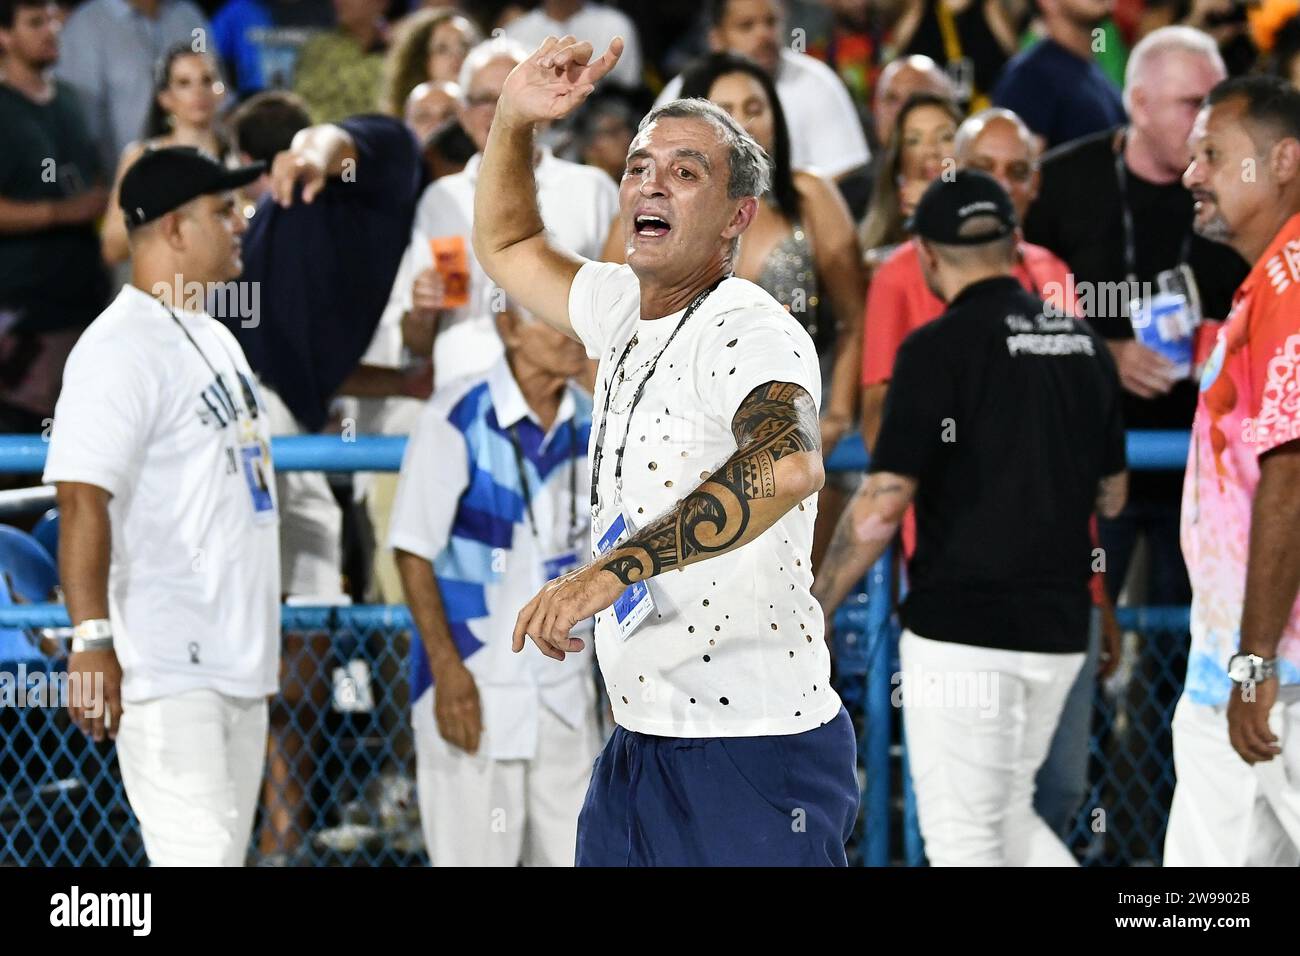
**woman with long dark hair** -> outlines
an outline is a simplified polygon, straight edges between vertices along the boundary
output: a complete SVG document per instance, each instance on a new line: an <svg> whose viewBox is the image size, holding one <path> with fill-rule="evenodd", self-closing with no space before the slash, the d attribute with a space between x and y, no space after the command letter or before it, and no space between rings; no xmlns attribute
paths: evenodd
<svg viewBox="0 0 1300 956"><path fill-rule="evenodd" d="M102 254L108 265L117 265L130 257L125 223L118 211L118 188L124 174L146 149L168 146L193 146L225 161L233 161L229 141L219 127L219 108L226 92L215 60L210 53L195 51L188 41L168 50L156 63L153 96L143 140L128 145L120 160L101 235Z"/></svg>
<svg viewBox="0 0 1300 956"><path fill-rule="evenodd" d="M693 63L682 75L682 98L705 98L724 108L767 151L773 162L772 188L761 200L757 215L740 242L734 273L763 287L798 319L814 340L823 367L822 443L827 455L856 420L861 362L861 317L865 296L859 247L852 218L835 184L812 171L792 169L790 133L771 76L750 59L730 53L713 53ZM844 490L829 481L821 499L817 543L822 545L844 503ZM622 261L621 235L615 235L607 247L607 257ZM821 552L815 543L814 558Z"/></svg>
<svg viewBox="0 0 1300 956"><path fill-rule="evenodd" d="M943 172L946 163L954 163L956 131L963 118L961 111L951 99L938 94L923 91L914 93L906 100L898 112L889 146L879 158L871 200L860 236L869 270L882 261L895 246L906 238L904 223L925 187Z"/></svg>

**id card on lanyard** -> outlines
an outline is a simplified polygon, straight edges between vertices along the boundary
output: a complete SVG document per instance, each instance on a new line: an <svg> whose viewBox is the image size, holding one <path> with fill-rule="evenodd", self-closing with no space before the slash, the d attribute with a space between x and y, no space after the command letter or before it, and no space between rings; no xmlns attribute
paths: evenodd
<svg viewBox="0 0 1300 956"><path fill-rule="evenodd" d="M612 605L620 637L626 641L654 609L654 602L646 582L638 581L628 586ZM620 512L598 538L595 547L597 558L616 548L630 536L626 517Z"/></svg>
<svg viewBox="0 0 1300 956"><path fill-rule="evenodd" d="M271 489L272 471L269 448L257 432L255 423L250 419L241 416L240 423L241 438L238 448L238 459L242 476L249 494L253 512L254 523L261 525L272 523L276 520L276 511L273 493Z"/></svg>
<svg viewBox="0 0 1300 956"><path fill-rule="evenodd" d="M272 524L278 519L272 488L273 472L269 447L260 435L257 424L260 413L259 403L252 385L240 370L233 356L222 346L239 383L243 407L239 406L221 374L170 306L159 299L159 303L165 309L213 375L217 401L223 406L224 415L209 402L209 409L217 415L220 436L224 438L226 428L233 423L238 427L234 446L226 445L226 452L232 466L242 476L249 497L254 523L260 525Z"/></svg>

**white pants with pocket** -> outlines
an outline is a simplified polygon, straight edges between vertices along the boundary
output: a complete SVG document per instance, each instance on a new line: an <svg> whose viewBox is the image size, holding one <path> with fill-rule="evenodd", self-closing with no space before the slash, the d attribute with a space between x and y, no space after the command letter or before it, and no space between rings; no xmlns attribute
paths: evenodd
<svg viewBox="0 0 1300 956"><path fill-rule="evenodd" d="M445 741L438 731L433 710L433 687L413 703L412 721L417 760L417 789L422 828L432 866L574 866L577 822L589 783L593 765L603 743L594 708L590 708L581 727L571 728L544 706L540 709L537 754L532 760L496 760L480 754L471 755Z"/></svg>
<svg viewBox="0 0 1300 956"><path fill-rule="evenodd" d="M341 594L342 552L342 511L323 472L276 471L277 504L280 518L281 594L293 597L319 598L327 602ZM259 392L267 410L269 428L272 436L306 434L277 393L266 385L259 383Z"/></svg>
<svg viewBox="0 0 1300 956"><path fill-rule="evenodd" d="M905 630L900 641L905 739L926 855L933 866L1075 866L1075 858L1033 808L1035 777L1048 752L1067 696L1084 659L1084 653L1060 654L1014 651L932 640Z"/></svg>
<svg viewBox="0 0 1300 956"><path fill-rule="evenodd" d="M1283 754L1250 766L1236 753L1229 741L1226 706L1201 705L1184 694L1178 703L1171 723L1176 781L1164 847L1164 866L1281 866L1293 868L1300 864L1300 686L1283 686L1269 717L1270 728L1278 738Z"/></svg>
<svg viewBox="0 0 1300 956"><path fill-rule="evenodd" d="M198 689L125 705L115 746L127 798L141 826L146 852L152 866L243 866L248 850L267 749L267 698L234 698L210 689Z"/></svg>

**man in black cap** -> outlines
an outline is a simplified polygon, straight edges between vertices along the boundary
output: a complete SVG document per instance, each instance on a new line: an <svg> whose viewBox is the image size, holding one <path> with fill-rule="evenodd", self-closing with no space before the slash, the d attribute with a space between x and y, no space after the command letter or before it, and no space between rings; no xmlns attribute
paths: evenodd
<svg viewBox="0 0 1300 956"><path fill-rule="evenodd" d="M905 629L900 644L905 734L927 855L933 865L1074 865L1073 856L1032 808L1035 774L1046 755L1067 694L1083 661L1089 616L1090 515L1117 513L1123 504L1127 480L1118 377L1109 353L1086 325L1047 308L1012 276L1019 231L1010 199L992 177L968 169L928 187L911 222L927 284L948 306L942 317L910 334L899 351L869 476L842 519L813 589L828 617L893 539L906 508L915 502L918 540L901 615Z"/></svg>
<svg viewBox="0 0 1300 956"><path fill-rule="evenodd" d="M233 191L260 176L261 164L230 171L197 150L176 147L148 152L127 172L119 191L132 251L132 280L83 334L69 357L43 479L56 485L61 516L60 569L74 634L69 662L71 718L97 741L115 736L123 781L153 865L242 865L248 846L267 742L267 696L277 689L279 618L278 520L265 411L243 353L231 333L202 309L212 287L236 278L242 269L239 240L247 227Z"/></svg>

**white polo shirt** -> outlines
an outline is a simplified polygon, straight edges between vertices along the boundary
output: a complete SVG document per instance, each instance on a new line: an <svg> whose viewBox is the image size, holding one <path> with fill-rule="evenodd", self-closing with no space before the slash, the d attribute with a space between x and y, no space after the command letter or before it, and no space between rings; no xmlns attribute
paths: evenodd
<svg viewBox="0 0 1300 956"><path fill-rule="evenodd" d="M592 43L595 57L603 54L615 36L624 38L624 50L607 79L621 86L635 89L642 85L642 59L638 32L632 20L623 12L610 6L589 1L582 4L572 16L562 21L553 20L539 7L513 20L503 28L507 37L520 43L531 53L549 36L562 37L570 34L578 39Z"/></svg>
<svg viewBox="0 0 1300 956"><path fill-rule="evenodd" d="M793 734L814 728L836 716L841 702L830 684L821 608L811 594L810 556L817 501L812 495L752 542L734 551L656 576L647 582L657 608L626 641L621 639L611 610L596 615L596 650L618 724L632 731L674 737L722 737ZM683 312L653 320L640 320L640 285L630 266L588 262L576 274L569 297L569 320L599 366L593 416L593 453L614 368L633 334L638 339L624 363L625 377L611 396L599 484L601 506L593 521L593 542L622 508L633 532L671 509L736 452L731 420L744 399L756 388L772 380L799 384L817 401L821 393L818 358L808 333L767 293L746 279L727 278L706 299L664 349ZM617 449L626 436L621 501L614 480ZM628 423L633 395L662 349L663 353Z"/></svg>
<svg viewBox="0 0 1300 956"><path fill-rule="evenodd" d="M573 728L579 727L595 703L591 645L561 662L546 657L529 641L519 655L510 649L518 613L549 579L543 567L547 560L568 552L581 564L589 534L590 479L586 461L591 401L572 385L561 402L555 422L544 435L503 358L485 375L450 383L439 388L425 406L411 434L402 465L390 526L389 546L423 557L435 565L449 625L472 647L461 654L478 687L484 730L479 752L494 759L531 759L536 756L540 708L545 706ZM422 646L413 649L412 674L412 700L420 707L431 681ZM509 437L513 427L519 439L531 499L532 521L524 507L519 466ZM453 547L462 577L493 578L489 583L452 580L445 563ZM472 434L481 452L472 461L466 434ZM518 509L517 520L501 518L502 509Z"/></svg>
<svg viewBox="0 0 1300 956"><path fill-rule="evenodd" d="M832 178L864 165L870 160L870 153L861 121L846 87L833 70L823 62L809 55L782 48L775 83L790 134L791 166L796 169L812 171ZM680 75L669 82L655 102L656 107L678 97L682 84Z"/></svg>
<svg viewBox="0 0 1300 956"><path fill-rule="evenodd" d="M67 362L43 479L47 483L76 480L110 491L111 555L109 602L117 655L123 669L123 699L129 703L206 687L235 697L262 697L278 689L280 578L278 524L265 409L256 397L256 382L237 341L225 327L205 314L173 309L193 343L160 302L129 284L81 336ZM240 374L260 410L255 419L249 413Z"/></svg>
<svg viewBox="0 0 1300 956"><path fill-rule="evenodd" d="M400 318L412 308L412 285L417 274L434 265L430 239L459 236L464 242L470 269L468 305L446 311L435 340L434 365L438 382L483 374L504 354L493 318L504 302L504 296L484 271L473 253L472 236L474 194L481 154L474 155L462 172L438 179L427 187L418 204L409 246L403 255L388 303L364 362L392 367L402 365ZM558 159L544 148L535 171L539 206L547 231L561 247L587 258L599 258L618 209L618 189L604 171Z"/></svg>

